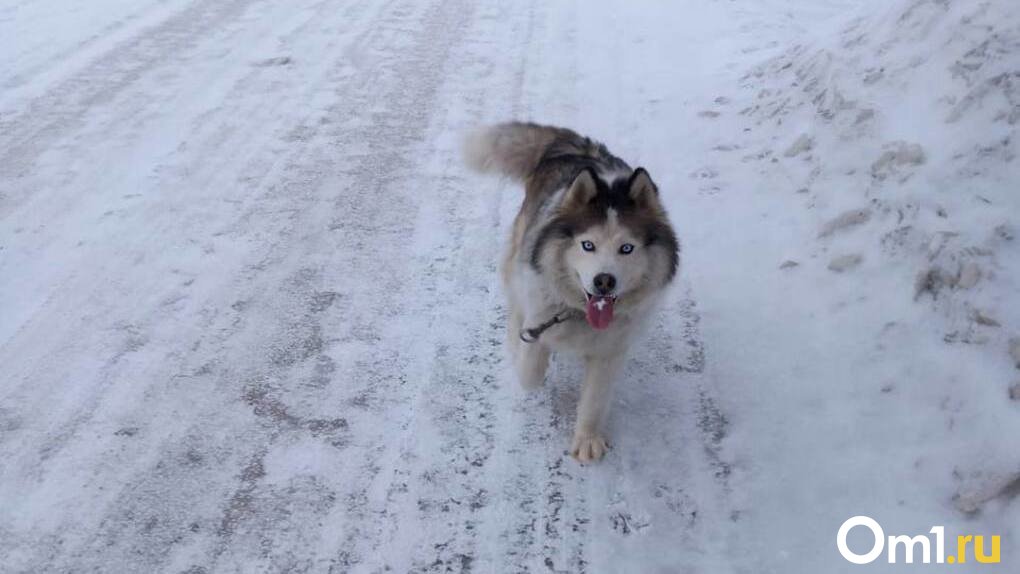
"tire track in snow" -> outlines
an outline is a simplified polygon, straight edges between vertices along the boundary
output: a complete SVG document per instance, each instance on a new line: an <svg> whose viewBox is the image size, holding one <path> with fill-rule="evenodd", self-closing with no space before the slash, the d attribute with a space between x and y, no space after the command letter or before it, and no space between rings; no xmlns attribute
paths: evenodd
<svg viewBox="0 0 1020 574"><path fill-rule="evenodd" d="M330 404L349 408L346 420L353 431L359 432L357 445L343 445L357 450L348 457L347 480L340 477L329 481L334 502L325 508L324 520L340 528L335 540L317 540L320 556L333 555L323 566L342 571L356 566L372 555L378 527L371 507L391 454L391 428L398 427L410 400L414 398L413 341L386 323L414 316L415 296L420 290L419 278L410 274L401 254L406 239L414 234L414 215L423 199L414 159L434 108L429 104L443 78L433 72L442 65L472 11L450 2L422 8L414 4L398 3L387 10L388 17L356 43L355 63L376 71L373 77L364 70L357 85L349 86L331 115L341 120L333 145L342 151L356 150L343 169L345 190L336 194L332 210L323 223L329 238L322 240L337 252L302 256L301 266L315 268L313 261L328 263L378 287L349 292L336 288L346 315L341 322L329 317L318 326L299 320L294 328L301 363L332 347L326 355L352 353L338 364L319 360L328 372L340 373L339 387L326 391ZM303 392L297 389L268 389L283 403L301 402ZM346 274L326 268L315 281L331 283ZM299 263L291 256L282 261L267 262L267 266L290 266ZM301 341L311 341L312 352L305 353ZM243 484L238 492L245 498L250 489ZM266 484L253 490L254 494L271 489ZM415 30L408 42L402 31ZM393 41L398 33L404 42ZM248 522L259 521L257 513ZM240 544L252 546L254 539Z"/></svg>
<svg viewBox="0 0 1020 574"><path fill-rule="evenodd" d="M140 350L148 343L150 331L158 329L159 324L167 322L165 317L151 314L148 310L140 311L145 315L140 317L120 308L121 299L114 299L97 314L108 317L120 317L119 321L110 318L110 324L128 334L124 344L113 353L103 366L103 380L112 380L118 378L118 372L114 367L125 357ZM252 138L252 132L241 133L227 125L218 124L206 137L194 137L203 143L202 154L215 155L224 153L226 148L237 145ZM95 290L101 293L117 286L99 272L100 277L88 277L89 283L83 279L58 292L58 300L69 299L68 303L57 303L63 307L60 314L70 313L81 304L75 298L77 291ZM186 175L191 185L199 188L196 193L201 194L201 188L223 185L236 175L233 171L224 171L222 165L202 165L198 170L189 169ZM266 157L258 157L240 168L244 175L239 177L256 188L266 179L278 179L281 174L265 167L268 163ZM167 227L180 224L179 218L172 212L182 209L173 202L182 200L178 195L162 201L153 211L160 212L160 216L147 219L147 223L156 227ZM91 417L90 411L97 407L103 393L102 388L94 400L90 399L83 402L72 422L83 423ZM307 160L307 146L298 146L283 156L283 163L291 168ZM137 237L134 244L141 252L145 248L160 249L163 240L154 232L147 236ZM238 113L235 108L250 105L250 103L234 102L239 94L231 93L216 113L224 115ZM243 221L249 219L252 214L264 210L264 202L267 198L263 196L256 198L255 205L248 205L249 211L239 217ZM86 261L85 267L102 269L110 253L98 253L96 257ZM235 87L236 92L260 87L258 79L248 76ZM186 294L170 294L164 304L171 304L189 298ZM178 168L170 163L157 166L156 171L173 171ZM47 452L59 450L63 440L43 448ZM26 376L23 386L17 391L27 391L33 381ZM59 434L67 439L75 434L72 429ZM58 338L62 333L49 331L48 337ZM313 93L320 84L314 82L308 89ZM195 280L192 276L184 281L185 288ZM304 121L308 118L286 118L286 121ZM314 18L310 18L307 25L319 25ZM208 365L196 365L193 369L208 369ZM161 290L167 286L162 282L155 282ZM175 181L167 186L183 185L181 181ZM177 371L185 373L189 369L182 366ZM258 153L246 148L244 154ZM286 199L292 203L295 198L292 194ZM145 276L147 271L143 270L138 273ZM94 299L92 305L100 305ZM235 152L242 148L232 147ZM276 184L269 181L270 188ZM208 252L215 252L210 246ZM349 16L356 14L350 11Z"/></svg>
<svg viewBox="0 0 1020 574"><path fill-rule="evenodd" d="M408 363L394 377L418 385L386 390L406 396L396 415L400 431L388 439L369 469L370 483L358 500L368 511L358 514L360 541L350 541L355 548L387 547L385 554L344 550L341 565L367 571L460 571L478 568L479 517L491 501L488 476L499 416L496 371L501 358L502 327L495 295L495 268L502 234L492 233L498 226L498 191L472 188L462 174L459 143L465 130L478 124L478 114L509 93L519 94L519 75L499 67L495 52L515 37L500 26L518 27L515 7L479 6L473 30L454 30L461 37L446 68L442 100L456 102L432 117L432 128L424 141L417 185L428 190L429 198L422 204L410 247L415 256L406 264L408 277L416 281L418 295L405 313L420 320L409 322Z"/></svg>
<svg viewBox="0 0 1020 574"><path fill-rule="evenodd" d="M219 127L201 132L202 155L221 158L229 148L241 156L227 165L167 161L165 178L223 192L237 209L210 224L219 239L201 239L230 256L209 268L183 266L180 291L167 292L168 309L191 309L182 319L166 319L130 288L124 292L140 310L133 314L110 307L150 341L122 357L123 369L108 375L113 380L159 378L135 399L131 426L104 408L84 418L82 428L98 434L115 429L128 448L102 438L105 449L84 457L97 478L91 484L119 490L103 504L100 530L81 542L67 528L37 527L29 555L16 563L98 569L110 563L141 570L192 571L263 569L298 571L618 570L613 553L631 557L669 549L661 562L676 565L676 554L705 552L703 515L726 510L711 453L726 431L701 369L704 359L691 294L683 293L630 360L610 422L615 449L602 465L580 467L566 456L580 375L577 365L560 357L545 391L523 397L502 359L503 313L495 268L508 219L504 204L520 202L517 187L462 178L455 137L481 117L526 107L505 99L541 100L536 85L521 86L554 48L548 41L529 46L528 37L564 33L545 4L530 10L396 0L349 23L362 32L350 45L303 93L325 108L263 116L282 132L271 146L253 139L258 130L232 128L224 117L263 113L234 90L225 105L204 115ZM500 70L509 46L528 55L520 69ZM556 77L557 93L578 102L572 74ZM50 474L76 461L67 447L43 467ZM175 320L196 323L184 341L170 341ZM495 23L508 24L521 34L483 34ZM218 273L217 284L191 296L185 294ZM144 266L128 276L149 290ZM338 25L342 17L322 11L323 26ZM155 221L171 227L178 217L165 215ZM565 55L552 65L570 66L576 59ZM105 465L127 464L121 475ZM449 106L447 88L461 99Z"/></svg>
<svg viewBox="0 0 1020 574"><path fill-rule="evenodd" d="M97 107L110 102L144 75L172 60L175 66L186 68L194 52L188 52L185 58L173 58L184 46L193 45L217 30L225 29L224 23L237 17L256 0L234 0L227 2L197 2L169 18L154 28L140 30L138 35L98 59L95 63L71 78L52 87L46 95L30 102L22 112L0 120L0 151L0 177L13 182L33 172L39 155L63 135L82 125L86 117ZM8 197L2 197L0 217L4 217L33 190L15 188Z"/></svg>
<svg viewBox="0 0 1020 574"><path fill-rule="evenodd" d="M95 280L98 268L109 267L109 251L124 251L149 245L154 236L166 235L171 245L186 240L196 245L202 225L217 225L230 211L227 201L240 210L250 201L250 191L270 169L292 154L290 145L263 150L267 131L306 112L295 104L291 95L308 94L312 97L296 101L302 106L315 103L314 83L320 63L306 60L285 68L267 69L253 65L251 52L236 49L238 44L255 53L307 44L304 37L295 43L294 33L320 25L321 20L308 22L306 15L334 7L324 0L262 7L245 11L241 22L221 22L223 30L195 39L183 34L172 59L139 63L137 73L109 98L89 109L75 99L74 91L51 93L26 105L52 110L38 117L41 128L25 117L25 131L52 129L53 141L40 142L40 153L27 157L25 166L5 166L25 171L24 177L10 178L0 192L0 221L11 229L0 264L0 275L17 271L9 285L0 284L0 297L20 292L23 302L0 322L0 340L29 322L36 311L84 288L80 283ZM113 80L91 77L117 62L139 56L131 43L126 57L116 50L67 82L63 89L90 90L94 80L100 87ZM354 5L340 11L356 26L365 5ZM331 43L346 38L342 30L315 48L328 50ZM237 163L247 158L255 165L244 165L243 179L237 179ZM50 123L51 116L75 117L75 121ZM202 154L220 154L220 161L201 161ZM36 284L19 284L19 276L36 277ZM210 250L216 240L205 237L201 249ZM283 78L301 78L293 88ZM98 250L106 250L105 257L91 257ZM10 148L15 155L32 151ZM237 111L235 117L226 117L228 109Z"/></svg>
<svg viewBox="0 0 1020 574"><path fill-rule="evenodd" d="M459 138L467 124L451 128L433 115L421 118L436 127L417 145L423 156L411 179L420 193L427 193L414 229L396 236L394 243L406 242L413 257L400 270L406 281L397 288L409 296L399 314L406 330L405 362L387 374L395 383L372 389L371 395L400 403L384 414L398 431L380 438L380 444L360 470L357 482L364 487L353 494L353 505L338 509L338 520L355 518L358 527L349 533L334 565L345 568L438 571L470 569L473 562L476 520L473 515L489 501L482 477L492 446L492 364L500 359L494 322L478 316L474 309L478 298L488 298L498 247L491 230L495 224L491 200L466 187L463 178L447 174L460 172ZM444 68L435 61L418 62L412 71L400 70L401 77L419 78L432 96L444 81L435 70L470 68L485 76L490 62L452 60ZM437 10L424 36L447 35L457 39L457 54L467 34L464 10L455 8L458 16ZM443 111L454 115L485 103L470 92L461 105ZM448 59L454 44L438 47ZM382 556L371 551L381 545L391 550ZM461 298L472 302L460 307Z"/></svg>
<svg viewBox="0 0 1020 574"><path fill-rule="evenodd" d="M340 571L355 568L372 555L377 533L373 510L374 490L390 455L390 425L397 426L412 396L410 355L404 340L385 325L388 318L397 321L413 313L413 300L420 286L402 261L401 250L405 238L414 234L414 216L422 199L415 172L414 158L434 108L431 103L442 78L433 73L444 61L472 11L451 2L423 7L399 2L388 8L386 18L361 38L350 58L361 68L360 83L345 89L342 102L330 113L341 120L333 146L341 150L364 150L353 154L344 183L346 191L336 194L328 221L324 227L330 238L324 241L344 257L326 256L353 276L371 281L378 290L337 291L347 315L341 323L331 318L318 325L298 322L298 340L318 341L333 334L327 341L312 343L313 351L307 354L298 343L301 362L319 356L318 366L328 365L326 376L338 372L340 386L327 392L331 404L347 408L346 424L357 434L358 444L333 445L353 449L346 475L328 481L331 502L322 509L322 520L339 528L335 540L319 539L317 567ZM323 351L329 346L350 347L354 354L337 366ZM300 401L301 391L276 389L282 403ZM255 527L243 544L251 546L263 532ZM249 524L262 520L256 512L248 520ZM270 491L269 485L260 485L253 492ZM248 486L241 485L240 496L247 496ZM414 30L409 39L403 31ZM326 271L322 281L331 282ZM394 41L399 33L404 42Z"/></svg>
<svg viewBox="0 0 1020 574"><path fill-rule="evenodd" d="M47 88L49 78L60 78L68 75L68 71L87 63L113 45L139 35L139 30L155 25L186 7L188 0L176 0L172 2L139 2L129 7L130 12L111 11L104 13L100 6L97 15L87 11L90 21L70 31L65 14L58 16L54 25L52 11L34 6L28 6L0 9L0 26L16 21L21 29L40 26L40 20L46 20L46 27L52 30L59 29L63 37L54 38L52 34L20 42L16 49L4 56L13 71L1 81L0 109L8 108L9 102L24 96L23 89L36 93ZM82 20L80 11L77 15Z"/></svg>
<svg viewBox="0 0 1020 574"><path fill-rule="evenodd" d="M238 456L237 452L203 436L222 427L200 416L195 426L180 445L172 445L159 453L154 466L132 478L132 484L122 494L95 539L96 546L78 551L76 562L82 564L96 557L107 562L120 546L127 552L135 551L138 547L154 549L136 554L134 559L155 559L165 544L180 545L180 534L173 534L174 529L186 532L192 527L177 529L176 524L183 521L179 514L188 512L183 505L192 505L196 500L179 499L178 494L194 491L202 482L193 482L190 476L204 479L210 484L218 483L210 465L210 461L229 467ZM300 226L303 222L296 218L300 210L290 210L291 216L271 221L273 227L279 227L280 241L270 237L263 253L256 252L257 263L250 267L252 274L241 279L234 294L227 289L218 296L237 296L239 300L229 299L209 302L208 325L214 336L204 335L196 341L192 351L199 349L201 344L219 346L224 355L213 355L200 351L193 354L198 362L186 380L213 381L218 377L231 378L232 365L244 365L247 361L245 354L230 348L232 338L234 346L238 344L237 330L250 332L253 326L244 324L253 318L250 313L245 318L245 312L252 309L249 299L242 294L252 291L248 283L255 280L256 292L274 291L274 277L259 277L259 273L267 270L270 262L281 260L271 252L301 247L292 241L288 244L283 241L291 232L286 231L287 227ZM302 155L312 146L322 144L307 135L306 141L296 141L298 152L290 155L282 170L261 170L269 189L242 219L250 219L247 215L253 215L265 223L264 210L278 197L292 204L297 201L304 210L314 209L314 204L307 202L307 195L316 191L324 175L322 167L329 164ZM324 430L316 421L287 412L284 405L256 389L244 392L245 404L258 415L267 414L271 427L281 423L284 428L295 426L305 428L313 433ZM238 428L227 428L228 434L238 445L257 438L243 421L230 420L230 413L223 417ZM314 339L304 339L312 344L296 351L297 360L287 359L288 348L283 348L283 355L273 355L276 367L292 365L307 357L303 353L315 350ZM314 292L309 295L312 307L321 308L327 306L331 296L329 292ZM200 538L209 517L200 517L190 524L196 529L192 532ZM243 471L239 475L243 484L249 484L262 473ZM235 463L245 468L259 468L259 459L255 457L245 464L242 459ZM296 289L314 279L299 272ZM233 496L231 504L250 497L250 493L241 492L240 496ZM272 190L284 175L289 179L282 189ZM93 554L97 546L105 547L100 557ZM117 547L112 548L102 541L117 540ZM306 305L305 300L295 293L298 305ZM287 293L278 294L286 303L291 300ZM335 426L331 419L325 419L325 427ZM177 391L183 394L189 390L182 385ZM218 504L209 500L208 508L216 508ZM134 528L140 522L144 523L141 532ZM123 436L134 436L138 429L128 432ZM223 524L238 522L228 517ZM272 338L271 333L256 333ZM292 332L282 332L283 336L296 334ZM342 17L345 12L338 12L335 17ZM231 440L223 439L223 443L230 444ZM152 520L138 515L150 515ZM174 470L182 460L181 468ZM270 325L279 321L268 320ZM189 386L197 390L197 384ZM218 304L227 312L219 310ZM221 528L225 533L231 529Z"/></svg>

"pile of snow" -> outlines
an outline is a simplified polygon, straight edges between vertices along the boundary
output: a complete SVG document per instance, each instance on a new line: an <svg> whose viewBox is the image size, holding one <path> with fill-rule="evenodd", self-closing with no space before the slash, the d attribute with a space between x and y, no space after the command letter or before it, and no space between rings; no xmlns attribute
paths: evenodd
<svg viewBox="0 0 1020 574"><path fill-rule="evenodd" d="M1020 285L1020 259L1015 241L1020 203L1017 127L1020 122L1020 4L1009 2L951 2L935 0L901 0L875 14L860 16L823 41L800 44L753 70L746 79L750 85L765 79L778 82L779 89L761 89L756 104L742 111L762 125L771 126L789 162L791 177L809 205L830 216L818 234L837 245L844 233L860 226L868 226L860 249L871 245L914 277L915 298L931 300L952 322L946 341L993 345L1006 350L1009 337L1020 332L1020 305L1014 304ZM833 270L842 270L851 259L833 260Z"/></svg>
<svg viewBox="0 0 1020 574"><path fill-rule="evenodd" d="M760 226L756 240L733 241L748 262L739 272L717 272L703 303L707 315L740 304L756 323L774 322L772 334L753 330L730 345L709 333L708 340L731 361L715 368L729 380L745 377L761 387L722 385L724 394L750 393L751 401L728 399L735 431L726 443L749 519L762 534L761 551L780 548L783 557L802 556L830 542L836 525L854 514L870 514L891 529L919 533L923 524L1015 539L1020 518L1020 180L1017 130L1020 125L1020 2L897 0L864 3L857 10L816 27L743 76L744 95L733 98L734 113L745 121L739 141L719 139L715 158L737 151L740 161L715 166L715 172L750 189L718 201L738 231ZM756 288L772 296L728 288L724 280L761 272L756 261L768 256L772 271L756 275ZM810 540L800 545L766 532L771 524L780 533L796 532ZM1015 545L1003 545L1003 564L1020 554ZM727 186L717 183L702 195L726 196ZM815 566L827 569L841 561L824 557ZM810 507L813 518L783 516ZM758 475L742 485L741 473ZM754 458L772 460L772 465L754 464ZM775 492L790 493L772 503Z"/></svg>
<svg viewBox="0 0 1020 574"><path fill-rule="evenodd" d="M835 34L799 44L754 69L745 79L748 86L760 86L755 103L741 112L772 133L795 191L803 194L804 203L822 216L818 236L834 254L828 268L840 273L861 263L864 253L872 251L898 272L911 274L914 299L940 311L948 321L944 338L947 343L989 346L1005 357L1016 353L1020 324L1020 244L1017 240L1020 199L1017 130L1020 120L1020 4L1013 2L950 2L942 0L901 0L841 26ZM1006 398L1011 381L998 381Z"/></svg>

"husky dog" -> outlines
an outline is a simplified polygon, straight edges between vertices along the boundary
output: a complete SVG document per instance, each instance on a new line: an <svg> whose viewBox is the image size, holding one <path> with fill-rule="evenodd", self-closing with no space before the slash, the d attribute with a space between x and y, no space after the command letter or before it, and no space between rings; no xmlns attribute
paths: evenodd
<svg viewBox="0 0 1020 574"><path fill-rule="evenodd" d="M644 168L633 169L601 144L567 129L513 121L480 130L468 138L464 147L467 164L478 171L499 173L524 183L525 195L501 269L509 307L508 343L520 382L526 388L535 388L543 384L552 350L575 352L583 358L586 370L571 449L572 456L582 462L600 460L609 447L600 428L608 406L611 384L624 362L627 348L679 269L679 245L659 197L657 188Z"/></svg>

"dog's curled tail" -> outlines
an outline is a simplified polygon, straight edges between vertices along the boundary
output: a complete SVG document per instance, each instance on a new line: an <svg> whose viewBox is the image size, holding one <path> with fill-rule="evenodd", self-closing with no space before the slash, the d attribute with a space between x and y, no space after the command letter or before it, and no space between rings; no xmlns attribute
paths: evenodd
<svg viewBox="0 0 1020 574"><path fill-rule="evenodd" d="M538 165L547 149L558 139L571 134L568 130L526 122L508 122L482 128L468 135L464 143L464 158L469 167L477 171L487 173L498 173L516 180L522 181L529 177Z"/></svg>

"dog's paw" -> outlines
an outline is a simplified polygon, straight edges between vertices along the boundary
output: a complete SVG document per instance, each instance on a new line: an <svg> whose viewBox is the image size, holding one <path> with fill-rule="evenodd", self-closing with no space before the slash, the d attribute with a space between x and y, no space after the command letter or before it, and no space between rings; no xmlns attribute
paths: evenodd
<svg viewBox="0 0 1020 574"><path fill-rule="evenodd" d="M571 450L571 456L580 462L594 462L600 460L608 450L608 444L602 436L597 435L589 435L575 436L572 443Z"/></svg>

